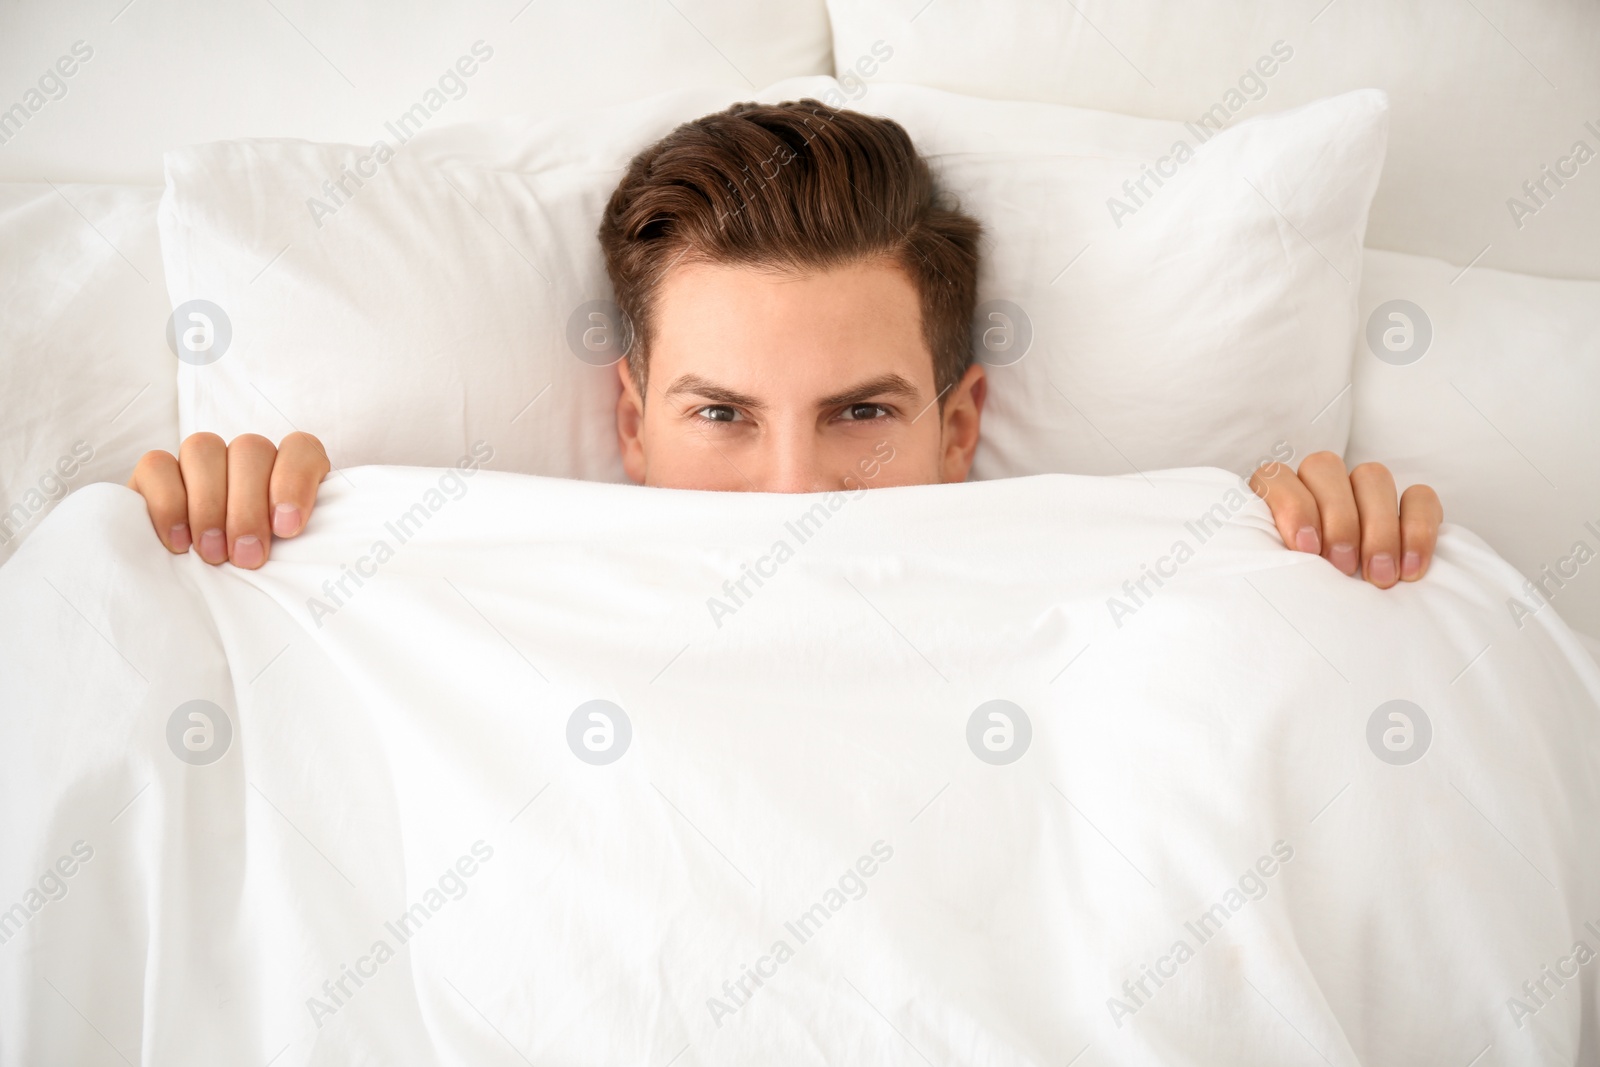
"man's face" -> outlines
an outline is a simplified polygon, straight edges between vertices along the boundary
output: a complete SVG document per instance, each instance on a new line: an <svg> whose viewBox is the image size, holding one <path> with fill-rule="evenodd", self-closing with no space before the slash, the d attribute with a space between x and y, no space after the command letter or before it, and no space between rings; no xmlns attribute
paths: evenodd
<svg viewBox="0 0 1600 1067"><path fill-rule="evenodd" d="M939 405L931 354L923 339L917 288L896 265L877 261L801 274L725 264L686 263L670 271L658 294L646 399L641 397L624 364L619 363L623 392L618 405L618 429L625 469L634 481L661 487L740 491L805 492L965 480L976 448L986 385L981 367L975 363Z"/></svg>

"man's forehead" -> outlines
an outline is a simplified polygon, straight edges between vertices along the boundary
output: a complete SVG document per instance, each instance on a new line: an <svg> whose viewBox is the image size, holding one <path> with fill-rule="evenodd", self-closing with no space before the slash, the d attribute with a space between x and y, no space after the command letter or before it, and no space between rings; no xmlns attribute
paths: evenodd
<svg viewBox="0 0 1600 1067"><path fill-rule="evenodd" d="M666 384L664 394L692 394L717 402L753 404L774 399L761 395L781 388L786 402L847 403L860 397L915 399L932 386L933 362L922 334L920 309L915 288L899 269L878 261L802 273L727 264L683 264L664 279L655 310L650 360L653 377Z"/></svg>
<svg viewBox="0 0 1600 1067"><path fill-rule="evenodd" d="M765 265L687 262L670 270L660 284L652 313L657 323L694 336L777 331L806 334L845 330L863 334L897 333L920 329L920 304L915 286L900 268L888 262L876 260L798 271Z"/></svg>

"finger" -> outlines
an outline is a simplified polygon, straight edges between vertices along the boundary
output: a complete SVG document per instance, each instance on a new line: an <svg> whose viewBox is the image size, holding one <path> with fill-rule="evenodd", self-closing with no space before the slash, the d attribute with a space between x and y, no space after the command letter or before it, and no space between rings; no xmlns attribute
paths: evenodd
<svg viewBox="0 0 1600 1067"><path fill-rule="evenodd" d="M226 514L227 484L227 449L221 438L214 433L197 433L186 438L180 446L178 461L186 491L189 526L200 556L208 563L219 564L227 560L227 543L224 530Z"/></svg>
<svg viewBox="0 0 1600 1067"><path fill-rule="evenodd" d="M1435 491L1427 485L1413 485L1403 493L1400 503L1400 525L1402 552L1401 578L1405 581L1415 581L1427 573L1435 550L1439 528L1442 522L1442 506Z"/></svg>
<svg viewBox="0 0 1600 1067"><path fill-rule="evenodd" d="M285 437L280 444L272 474L269 495L273 533L280 537L292 537L304 529L309 519L320 484L332 467L320 439L310 434L296 432Z"/></svg>
<svg viewBox="0 0 1600 1067"><path fill-rule="evenodd" d="M180 554L188 551L191 541L184 484L177 458L168 452L157 450L145 453L136 465L127 485L143 496L153 526L162 542L169 551Z"/></svg>
<svg viewBox="0 0 1600 1067"><path fill-rule="evenodd" d="M230 561L241 569L256 569L266 561L270 536L268 521L268 488L277 451L269 439L256 434L244 434L233 439L227 450L227 476L226 533Z"/></svg>
<svg viewBox="0 0 1600 1067"><path fill-rule="evenodd" d="M1350 480L1360 514L1363 573L1368 581L1380 588L1389 588L1399 580L1400 535L1395 483L1387 468L1378 463L1363 463L1351 471Z"/></svg>
<svg viewBox="0 0 1600 1067"><path fill-rule="evenodd" d="M1275 525L1286 546L1302 552L1321 554L1320 518L1316 501L1310 491L1286 464L1272 463L1258 469L1250 479L1250 488L1267 502Z"/></svg>
<svg viewBox="0 0 1600 1067"><path fill-rule="evenodd" d="M1312 454L1303 461L1299 470L1299 477L1316 500L1321 520L1323 554L1337 569L1348 575L1356 574L1359 566L1360 516L1343 460L1335 453L1325 451Z"/></svg>

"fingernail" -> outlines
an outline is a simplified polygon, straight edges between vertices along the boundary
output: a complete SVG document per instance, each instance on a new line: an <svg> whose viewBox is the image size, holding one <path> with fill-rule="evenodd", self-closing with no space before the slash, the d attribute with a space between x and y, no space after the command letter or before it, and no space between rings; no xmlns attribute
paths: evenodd
<svg viewBox="0 0 1600 1067"><path fill-rule="evenodd" d="M1409 551L1403 554L1402 565L1402 577L1406 580L1414 580L1419 576L1421 569L1420 553L1413 551Z"/></svg>
<svg viewBox="0 0 1600 1067"><path fill-rule="evenodd" d="M169 532L169 542L173 551L180 553L187 551L192 543L187 523L180 523L173 526Z"/></svg>
<svg viewBox="0 0 1600 1067"><path fill-rule="evenodd" d="M1332 546L1330 553L1330 560L1336 568L1347 575L1354 575L1358 568L1358 558L1354 547L1346 543L1339 543Z"/></svg>
<svg viewBox="0 0 1600 1067"><path fill-rule="evenodd" d="M1301 528L1296 535L1296 548L1300 551L1308 553L1320 553L1320 538L1318 532L1314 527L1307 526Z"/></svg>
<svg viewBox="0 0 1600 1067"><path fill-rule="evenodd" d="M264 556L263 549L260 541L255 535L245 535L235 541L232 558L232 562L237 566L248 569L257 567L263 562Z"/></svg>
<svg viewBox="0 0 1600 1067"><path fill-rule="evenodd" d="M300 523L300 513L297 507L287 504L280 504L275 507L272 522L273 533L281 538L291 536L298 531Z"/></svg>
<svg viewBox="0 0 1600 1067"><path fill-rule="evenodd" d="M225 537L221 529L211 528L202 533L199 544L199 551L201 556L207 563L216 564L223 562L227 557Z"/></svg>
<svg viewBox="0 0 1600 1067"><path fill-rule="evenodd" d="M1373 583L1382 587L1386 587L1394 583L1396 579L1396 571L1394 557L1386 552L1373 556L1369 563L1369 578Z"/></svg>

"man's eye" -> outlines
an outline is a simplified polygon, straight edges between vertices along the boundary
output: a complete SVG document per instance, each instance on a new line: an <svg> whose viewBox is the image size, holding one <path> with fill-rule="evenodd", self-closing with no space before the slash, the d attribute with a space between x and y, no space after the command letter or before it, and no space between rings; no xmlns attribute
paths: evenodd
<svg viewBox="0 0 1600 1067"><path fill-rule="evenodd" d="M841 413L841 417L848 421L866 421L889 416L889 411L884 405L865 403L849 405Z"/></svg>
<svg viewBox="0 0 1600 1067"><path fill-rule="evenodd" d="M712 422L729 422L738 421L741 417L737 409L727 405L708 405L697 410L696 414L700 417Z"/></svg>

